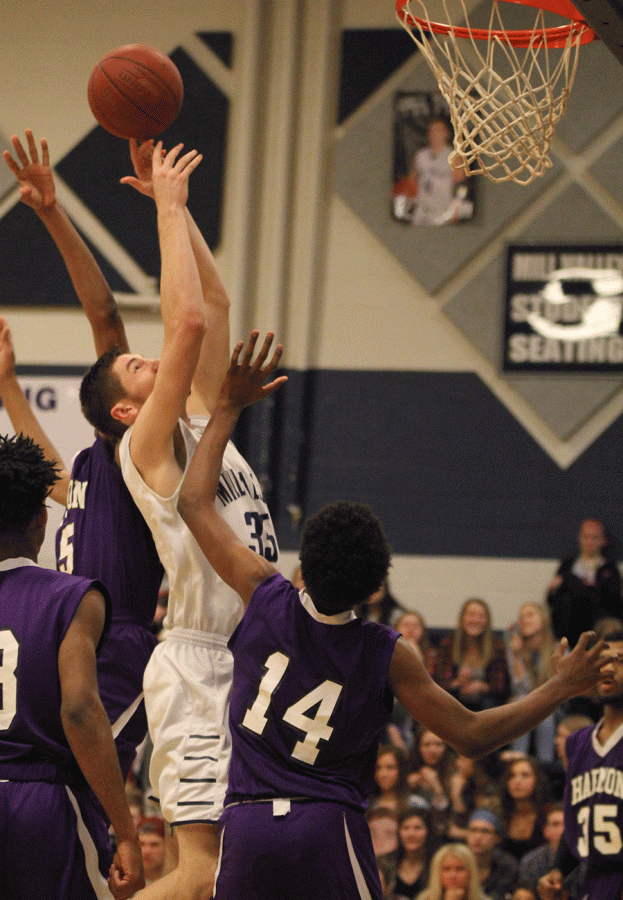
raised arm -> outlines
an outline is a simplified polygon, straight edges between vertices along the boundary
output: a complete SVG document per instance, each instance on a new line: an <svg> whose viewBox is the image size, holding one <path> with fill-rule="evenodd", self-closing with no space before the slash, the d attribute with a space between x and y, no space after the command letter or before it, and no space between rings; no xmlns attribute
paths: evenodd
<svg viewBox="0 0 623 900"><path fill-rule="evenodd" d="M141 852L137 834L125 796L125 787L109 722L99 697L96 670L96 651L105 623L105 605L102 593L91 589L83 598L60 646L58 658L58 668L62 694L61 717L68 743L83 773L109 818L117 839L118 848L114 860L116 879L112 886L114 895L120 900L130 897L144 885Z"/></svg>
<svg viewBox="0 0 623 900"><path fill-rule="evenodd" d="M561 642L554 656L556 674L525 697L507 704L479 712L471 712L433 681L408 643L402 637L397 641L390 668L390 679L395 695L413 718L454 748L462 755L473 758L482 757L531 730L541 721L549 716L565 701L586 691L595 685L605 660L606 643L598 640L589 650L588 645L594 637L594 633L584 633L573 650L566 655L566 641Z"/></svg>
<svg viewBox="0 0 623 900"><path fill-rule="evenodd" d="M22 433L30 438L43 449L46 459L54 462L60 469L60 478L54 485L50 494L51 498L62 505L66 505L70 477L70 473L65 467L60 455L42 428L18 382L15 371L15 356L9 327L6 320L0 316L0 398L8 414L16 434Z"/></svg>
<svg viewBox="0 0 623 900"><path fill-rule="evenodd" d="M5 161L19 183L22 202L34 210L50 234L63 258L77 295L91 326L97 357L115 345L127 352L128 346L124 326L111 291L95 259L59 202L56 196L53 172L49 162L49 151L46 139L41 140L41 159L32 131L28 129L25 133L28 146L28 154L16 134L11 138L17 160L12 157L9 151L4 151Z"/></svg>
<svg viewBox="0 0 623 900"><path fill-rule="evenodd" d="M279 345L268 363L266 361L274 336L269 332L255 361L253 356L259 332L253 332L240 363L243 342L237 344L214 411L195 451L181 487L178 503L178 510L213 568L224 581L239 594L246 608L256 587L277 571L273 565L242 543L217 511L215 504L224 451L236 422L243 408L262 399L275 391L288 379L282 376L265 385L265 381L278 367L283 348Z"/></svg>
<svg viewBox="0 0 623 900"><path fill-rule="evenodd" d="M229 364L229 316L230 302L225 288L221 280L213 255L190 212L185 207L185 215L190 242L197 266L205 308L206 332L203 339L200 357L194 374L191 392L187 405L189 414L202 414L211 413L218 397L221 385ZM122 178L121 183L128 184L147 196L154 196L152 174L153 140L139 145L132 139L129 147L136 175Z"/></svg>
<svg viewBox="0 0 623 900"><path fill-rule="evenodd" d="M162 145L158 142L153 155L153 180L158 220L158 227L161 255L161 308L164 327L164 343L152 391L138 412L131 439L131 453L133 461L148 485L163 496L169 496L177 487L182 473L175 457L174 438L179 418L185 415L186 405L199 355L205 328L205 317L199 276L188 231L185 213L189 176L202 159L194 150L179 157L181 144L162 156Z"/></svg>

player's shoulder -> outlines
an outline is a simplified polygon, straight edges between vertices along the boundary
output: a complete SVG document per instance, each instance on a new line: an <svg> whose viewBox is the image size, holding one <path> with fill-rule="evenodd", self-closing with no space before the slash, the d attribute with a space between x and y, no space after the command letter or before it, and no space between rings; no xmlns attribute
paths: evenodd
<svg viewBox="0 0 623 900"><path fill-rule="evenodd" d="M566 738L566 745L567 753L575 753L591 746L592 742L592 737L596 727L596 723L592 723L573 732Z"/></svg>
<svg viewBox="0 0 623 900"><path fill-rule="evenodd" d="M290 581L283 576L280 572L276 571L263 580L256 588L253 594L251 602L248 606L259 604L274 603L281 604L290 602L292 603L298 598L298 591Z"/></svg>
<svg viewBox="0 0 623 900"><path fill-rule="evenodd" d="M133 429L133 425L126 429L119 442L119 453L120 463L123 467L124 462L129 458L129 451L130 441Z"/></svg>
<svg viewBox="0 0 623 900"><path fill-rule="evenodd" d="M42 567L35 567L39 574L33 577L42 583L48 583L51 587L55 587L60 590L73 590L77 588L83 589L85 592L91 589L95 589L101 592L106 593L105 589L101 583L95 579L75 574Z"/></svg>

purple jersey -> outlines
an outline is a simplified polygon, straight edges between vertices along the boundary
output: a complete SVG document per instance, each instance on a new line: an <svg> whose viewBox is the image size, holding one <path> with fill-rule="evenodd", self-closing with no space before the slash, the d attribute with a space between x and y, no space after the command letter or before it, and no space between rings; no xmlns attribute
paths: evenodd
<svg viewBox="0 0 623 900"><path fill-rule="evenodd" d="M108 615L111 611L105 588L98 582L41 568L28 560L19 558L0 562L0 671L2 678L0 713L0 778L12 781L45 781L66 784L84 784L66 739L60 716L61 696L58 668L58 654L61 643L83 597L92 587L100 590L106 597Z"/></svg>
<svg viewBox="0 0 623 900"><path fill-rule="evenodd" d="M115 736L123 773L127 775L135 754L135 749L147 733L147 722L143 703L126 722L125 715L142 691L143 674L157 640L150 630L164 573L150 530L131 497L118 466L114 461L104 441L98 437L92 446L80 452L74 462L64 517L56 536L57 569L63 571L98 579L109 589L112 603L112 619L109 637L98 660L98 682L101 699L112 726L117 725Z"/></svg>
<svg viewBox="0 0 623 900"><path fill-rule="evenodd" d="M564 796L565 814L565 839L574 856L587 862L585 888L591 900L620 900L623 893L623 725L602 746L596 738L600 725L584 728L568 737L566 745L568 765Z"/></svg>
<svg viewBox="0 0 623 900"><path fill-rule="evenodd" d="M67 505L62 524L56 535L57 570L99 579L108 589L112 600L113 620L135 622L149 628L152 624L163 572L149 528L126 488L119 466L114 462L104 441L98 437L92 446L80 452L75 459L69 488Z"/></svg>
<svg viewBox="0 0 623 900"><path fill-rule="evenodd" d="M388 671L398 634L393 629L357 618L350 612L328 617L317 612L307 594L299 592L278 573L258 586L241 621L228 642L235 661L230 711L232 750L227 803L274 797L301 797L339 802L362 810L373 787L378 742L391 713L393 699L388 682Z"/></svg>

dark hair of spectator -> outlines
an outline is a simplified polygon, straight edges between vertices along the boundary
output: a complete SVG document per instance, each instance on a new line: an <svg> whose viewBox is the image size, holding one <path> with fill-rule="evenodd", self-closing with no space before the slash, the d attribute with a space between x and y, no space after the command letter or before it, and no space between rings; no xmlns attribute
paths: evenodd
<svg viewBox="0 0 623 900"><path fill-rule="evenodd" d="M535 776L535 786L530 800L538 813L544 812L550 800L550 786L544 771L536 759L530 756L526 756L511 760L504 775L501 796L501 804L504 817L508 819L512 816L515 806L515 801L508 791L508 783L513 771L514 766L520 763L528 763Z"/></svg>

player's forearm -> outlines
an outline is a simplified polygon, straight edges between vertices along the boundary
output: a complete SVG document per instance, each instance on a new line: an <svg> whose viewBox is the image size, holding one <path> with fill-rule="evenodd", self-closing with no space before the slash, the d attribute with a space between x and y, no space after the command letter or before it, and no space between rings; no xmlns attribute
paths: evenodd
<svg viewBox="0 0 623 900"><path fill-rule="evenodd" d="M197 266L192 247L183 209L176 205L166 204L158 209L158 226L161 255L161 312L166 335L167 331L176 327L180 321L185 319L205 321L203 298Z"/></svg>
<svg viewBox="0 0 623 900"><path fill-rule="evenodd" d="M178 508L182 516L189 524L209 506L214 504L216 497L225 449L241 411L230 404L219 401L195 451L183 481L178 502Z"/></svg>
<svg viewBox="0 0 623 900"><path fill-rule="evenodd" d="M127 352L128 346L123 324L112 293L96 261L88 247L79 234L63 208L57 201L51 208L36 212L52 237L62 257L77 295L91 325L97 356L116 345Z"/></svg>
<svg viewBox="0 0 623 900"><path fill-rule="evenodd" d="M483 756L514 740L522 735L531 731L542 721L554 712L564 702L572 696L560 676L554 676L545 683L524 697L510 703L474 714L471 725L466 736L471 745L472 752L466 755Z"/></svg>
<svg viewBox="0 0 623 900"><path fill-rule="evenodd" d="M0 380L0 397L16 433L21 433L29 437L41 447L47 460L54 462L61 471L61 478L53 487L51 494L52 499L61 504L66 505L69 477L69 473L65 468L60 454L49 439L35 415L15 376L8 376Z"/></svg>
<svg viewBox="0 0 623 900"><path fill-rule="evenodd" d="M198 270L205 302L211 305L217 305L229 310L230 302L224 285L220 277L213 255L196 223L187 208L185 208L185 216L188 233Z"/></svg>
<svg viewBox="0 0 623 900"><path fill-rule="evenodd" d="M267 560L243 544L217 510L215 502L225 448L241 410L230 404L220 400L196 449L181 487L178 503L178 510L213 568L226 584L239 594L246 608L257 585L277 571Z"/></svg>
<svg viewBox="0 0 623 900"><path fill-rule="evenodd" d="M90 694L65 700L60 710L65 733L70 747L87 781L99 800L110 821L118 840L136 840L136 830L126 800L124 783L109 722L98 696Z"/></svg>
<svg viewBox="0 0 623 900"><path fill-rule="evenodd" d="M213 256L206 242L189 212L186 208L185 213L189 237L199 276L206 320L206 330L193 380L192 391L187 408L191 412L202 414L213 411L219 394L220 386L229 364L230 345L229 324L230 301L220 276Z"/></svg>

